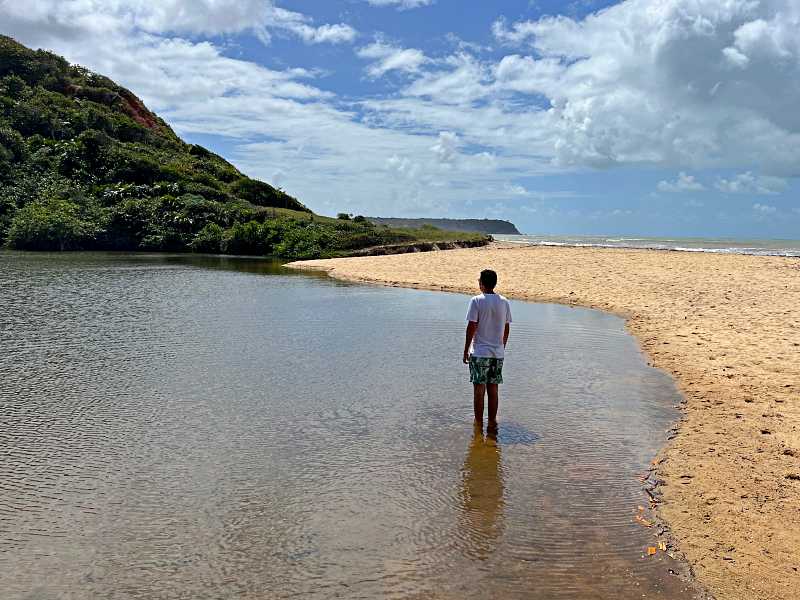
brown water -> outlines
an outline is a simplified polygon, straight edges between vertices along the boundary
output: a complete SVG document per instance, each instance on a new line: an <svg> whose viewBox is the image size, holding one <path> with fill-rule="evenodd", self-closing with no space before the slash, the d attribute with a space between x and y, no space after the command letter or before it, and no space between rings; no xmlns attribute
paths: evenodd
<svg viewBox="0 0 800 600"><path fill-rule="evenodd" d="M647 366L620 319L597 311L513 302L514 319L502 391L498 441L473 434L467 369L460 361L465 296L348 285L324 277L294 274L265 261L178 256L0 254L0 595L3 599L166 598L449 598L689 598L680 579L666 573L674 565L665 556L643 557L654 533L633 522L638 506L647 504L637 477L647 467L678 415L672 406L680 399L669 377Z"/></svg>

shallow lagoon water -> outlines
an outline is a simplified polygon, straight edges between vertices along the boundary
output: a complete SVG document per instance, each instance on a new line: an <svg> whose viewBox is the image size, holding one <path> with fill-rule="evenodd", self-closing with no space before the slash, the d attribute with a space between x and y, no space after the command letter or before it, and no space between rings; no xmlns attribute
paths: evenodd
<svg viewBox="0 0 800 600"><path fill-rule="evenodd" d="M591 310L516 302L501 396L499 439L473 434L467 367L461 363L466 296L344 284L320 275L297 274L261 260L187 256L0 253L0 588L7 599L106 598L689 598L683 581L666 573L671 564L664 556L643 557L654 535L634 521L638 505L647 504L638 480L676 420L679 397L670 378L648 366L618 317Z"/></svg>

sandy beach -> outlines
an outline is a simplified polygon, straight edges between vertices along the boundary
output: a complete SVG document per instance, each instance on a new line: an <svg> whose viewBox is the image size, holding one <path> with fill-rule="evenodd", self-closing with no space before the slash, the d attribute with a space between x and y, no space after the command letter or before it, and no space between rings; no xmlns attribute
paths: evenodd
<svg viewBox="0 0 800 600"><path fill-rule="evenodd" d="M694 569L697 579L718 599L795 599L800 597L800 259L643 250L537 247L509 247L497 244L483 248L387 256L309 261L290 265L297 268L327 270L332 276L348 280L428 289L474 293L479 270L492 267L500 274L499 291L510 298L586 306L613 312L626 318L629 330L637 337L651 364L673 375L685 397L684 415L676 434L655 460L663 494L658 512Z"/></svg>

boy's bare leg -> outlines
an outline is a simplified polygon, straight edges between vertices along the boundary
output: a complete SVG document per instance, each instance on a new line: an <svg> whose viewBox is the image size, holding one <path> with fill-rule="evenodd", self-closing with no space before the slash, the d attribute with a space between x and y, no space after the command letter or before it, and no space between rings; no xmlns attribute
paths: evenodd
<svg viewBox="0 0 800 600"><path fill-rule="evenodd" d="M499 396L498 384L489 384L486 386L488 394L488 426L496 428L497 424L496 418L498 410Z"/></svg>
<svg viewBox="0 0 800 600"><path fill-rule="evenodd" d="M486 389L486 385L482 384L474 384L474 411L475 423L482 426L483 418L484 400L484 396Z"/></svg>

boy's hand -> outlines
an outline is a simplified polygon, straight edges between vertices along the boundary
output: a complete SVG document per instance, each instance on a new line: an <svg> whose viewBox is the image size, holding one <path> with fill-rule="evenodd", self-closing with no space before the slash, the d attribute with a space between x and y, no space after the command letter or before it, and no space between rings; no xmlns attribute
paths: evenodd
<svg viewBox="0 0 800 600"><path fill-rule="evenodd" d="M467 364L469 360L469 350L472 344L472 341L477 329L478 323L477 321L469 321L467 325L465 339L463 358L463 362Z"/></svg>

